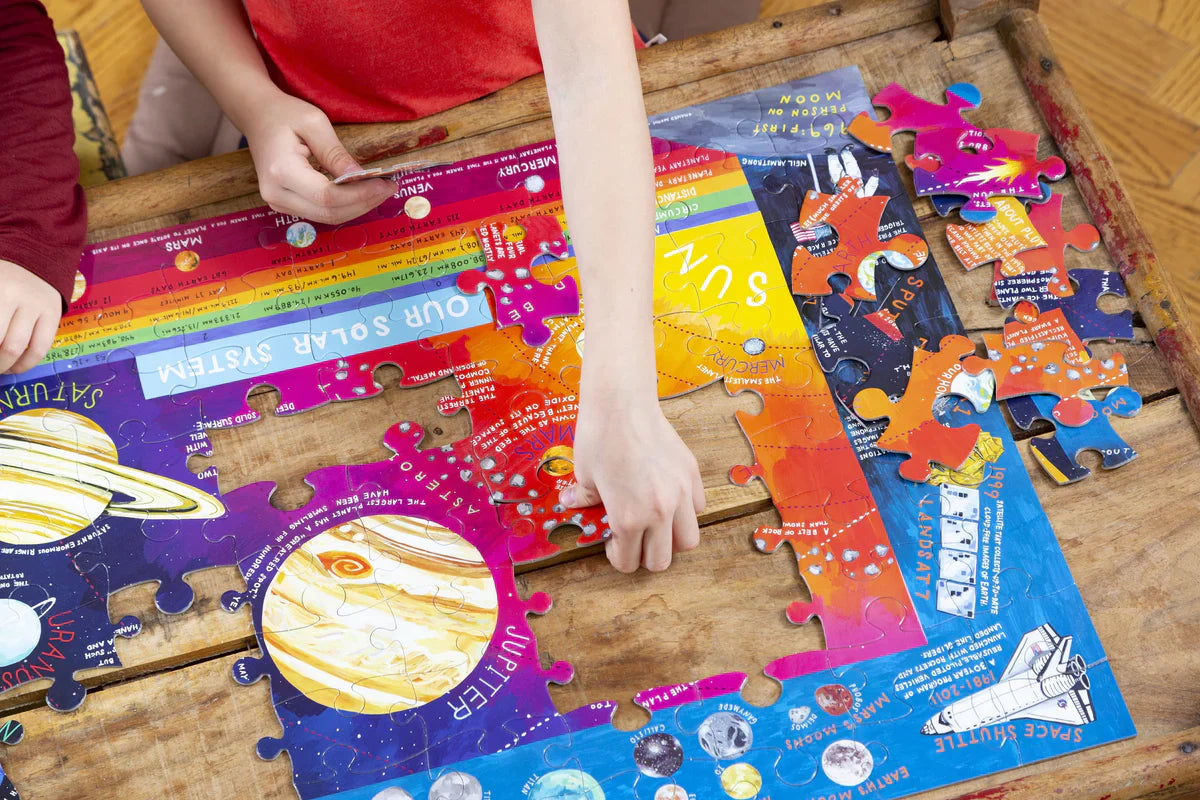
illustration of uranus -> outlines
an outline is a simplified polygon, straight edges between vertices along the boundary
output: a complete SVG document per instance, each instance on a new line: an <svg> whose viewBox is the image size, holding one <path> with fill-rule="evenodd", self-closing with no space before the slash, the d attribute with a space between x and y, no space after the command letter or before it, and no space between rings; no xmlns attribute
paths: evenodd
<svg viewBox="0 0 1200 800"><path fill-rule="evenodd" d="M263 605L262 629L269 653L283 676L313 701L350 713L385 714L421 706L442 696L465 679L483 657L495 629L499 612L497 590L487 565L476 547L446 528L419 518L391 514L364 517L326 529L289 555L269 587Z"/></svg>
<svg viewBox="0 0 1200 800"><path fill-rule="evenodd" d="M33 606L12 598L0 598L0 667L21 662L34 651L41 639L42 629L40 621L53 607L55 603L54 598L48 598Z"/></svg>
<svg viewBox="0 0 1200 800"><path fill-rule="evenodd" d="M217 498L199 489L168 478L121 465L113 441L100 426L80 414L56 409L37 409L21 412L0 420L0 542L21 545L45 544L77 534L103 514L136 518L213 519L224 513L224 506ZM130 499L113 500L116 494Z"/></svg>

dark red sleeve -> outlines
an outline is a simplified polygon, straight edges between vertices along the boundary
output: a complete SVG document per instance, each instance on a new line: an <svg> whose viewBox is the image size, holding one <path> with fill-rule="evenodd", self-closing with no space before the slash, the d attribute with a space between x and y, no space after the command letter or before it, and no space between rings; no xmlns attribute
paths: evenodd
<svg viewBox="0 0 1200 800"><path fill-rule="evenodd" d="M16 263L50 283L66 300L70 297L86 231L86 209L83 189L78 185L79 165L73 150L72 98L64 56L44 7L36 0L0 0L0 259Z"/></svg>

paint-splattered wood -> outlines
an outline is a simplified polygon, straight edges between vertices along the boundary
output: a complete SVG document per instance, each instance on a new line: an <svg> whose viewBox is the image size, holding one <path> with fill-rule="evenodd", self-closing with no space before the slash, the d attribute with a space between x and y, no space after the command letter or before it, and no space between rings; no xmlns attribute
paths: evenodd
<svg viewBox="0 0 1200 800"><path fill-rule="evenodd" d="M1169 272L1159 263L1152 245L1117 174L1107 149L1092 129L1082 105L1058 63L1044 27L1036 14L1018 11L1003 21L999 29L1027 86L1072 171L1094 219L1136 303L1143 320L1171 368L1195 422L1200 423L1200 340L1189 324Z"/></svg>

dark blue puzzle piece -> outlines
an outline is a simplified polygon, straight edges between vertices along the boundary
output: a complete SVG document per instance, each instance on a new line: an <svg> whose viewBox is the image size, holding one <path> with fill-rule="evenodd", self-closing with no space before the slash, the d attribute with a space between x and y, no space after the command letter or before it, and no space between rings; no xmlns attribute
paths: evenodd
<svg viewBox="0 0 1200 800"><path fill-rule="evenodd" d="M1129 340L1133 338L1132 313L1129 309L1112 315L1100 310L1097 304L1100 297L1106 295L1126 297L1126 290L1120 274L1114 271L1086 269L1076 269L1067 272L1077 289L1072 296L1062 297L1048 290L1049 280L1055 274L1051 271L1031 272L999 280L994 283L997 302L1002 306L1010 309L1021 301L1032 302L1041 314L1059 308L1072 328L1084 342L1100 339L1117 340Z"/></svg>
<svg viewBox="0 0 1200 800"><path fill-rule="evenodd" d="M1017 425L1028 430L1036 420L1043 419L1057 425L1055 435L1048 437L1037 437L1030 440L1030 445L1039 463L1051 478L1061 485L1084 479L1092 472L1078 462L1078 454L1085 450L1095 450L1101 454L1103 469L1115 469L1134 459L1138 454L1112 429L1109 416L1133 417L1141 410L1142 400L1139 394L1128 387L1118 387L1110 392L1103 401L1093 400L1088 401L1095 411L1093 418L1078 428L1054 423L1053 409L1061 401L1052 395L1036 395L1014 398L1008 401L1008 409Z"/></svg>

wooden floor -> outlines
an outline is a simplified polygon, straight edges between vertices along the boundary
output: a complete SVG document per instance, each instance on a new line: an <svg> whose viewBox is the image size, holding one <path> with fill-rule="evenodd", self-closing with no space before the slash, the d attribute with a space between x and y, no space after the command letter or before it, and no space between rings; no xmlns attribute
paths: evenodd
<svg viewBox="0 0 1200 800"><path fill-rule="evenodd" d="M1159 257L1171 270L1191 307L1193 320L1200 329L1200 1L1185 0L1042 0L1042 14L1051 32L1053 43L1094 123L1112 151L1124 182L1131 190L1139 214L1154 240ZM123 138L136 105L138 88L156 38L138 0L45 0L58 28L75 27L79 32L118 138ZM762 0L762 15L766 16L813 4L816 0Z"/></svg>

